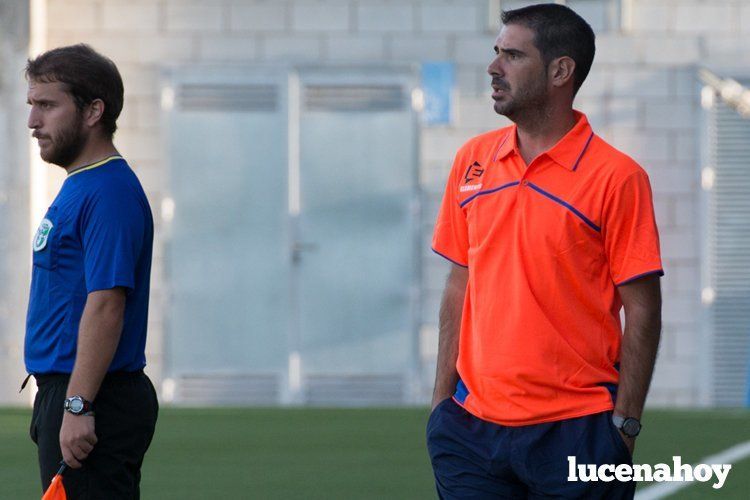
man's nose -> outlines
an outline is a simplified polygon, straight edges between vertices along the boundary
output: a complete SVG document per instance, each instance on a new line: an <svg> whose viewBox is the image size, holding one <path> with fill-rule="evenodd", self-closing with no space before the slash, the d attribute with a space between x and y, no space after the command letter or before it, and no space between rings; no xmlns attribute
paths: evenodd
<svg viewBox="0 0 750 500"><path fill-rule="evenodd" d="M28 128L32 129L36 129L41 126L39 114L37 110L33 106L29 113L27 124Z"/></svg>
<svg viewBox="0 0 750 500"><path fill-rule="evenodd" d="M503 76L504 74L503 69L502 71L501 57L498 55L491 61L487 68L487 73L491 76Z"/></svg>

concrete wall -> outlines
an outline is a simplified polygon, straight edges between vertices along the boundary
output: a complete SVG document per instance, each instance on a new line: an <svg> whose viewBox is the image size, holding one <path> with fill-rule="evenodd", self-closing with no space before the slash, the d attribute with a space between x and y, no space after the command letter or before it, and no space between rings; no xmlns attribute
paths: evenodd
<svg viewBox="0 0 750 500"><path fill-rule="evenodd" d="M26 132L25 85L22 74L29 43L27 2L23 0L0 0L0 271L0 381L0 402L18 403L29 400L27 394L19 395L18 390L24 376L22 351L26 305L28 297L28 281L31 259L31 235L29 223L29 199L28 136Z"/></svg>
<svg viewBox="0 0 750 500"><path fill-rule="evenodd" d="M125 79L126 101L116 142L139 174L157 215L165 185L165 164L159 120L158 74L164 63L303 61L391 62L453 60L457 68L457 121L451 126L423 128L420 171L425 193L424 325L422 333L427 392L435 365L437 311L446 265L429 252L429 239L442 187L456 149L470 136L507 123L492 111L485 68L492 56L492 44L498 28L499 8L510 8L529 3L492 0L205 0L48 0L47 47L86 41L116 61ZM600 135L638 160L648 170L653 183L665 268L664 340L650 399L652 405L694 405L700 401L698 376L693 369L702 353L697 352L699 297L698 217L700 108L696 66L709 62L719 65L747 59L750 30L750 1L600 0L572 0L567 3L590 21L598 36L596 61L577 101ZM162 244L157 226L149 351L150 373L160 378L163 309Z"/></svg>

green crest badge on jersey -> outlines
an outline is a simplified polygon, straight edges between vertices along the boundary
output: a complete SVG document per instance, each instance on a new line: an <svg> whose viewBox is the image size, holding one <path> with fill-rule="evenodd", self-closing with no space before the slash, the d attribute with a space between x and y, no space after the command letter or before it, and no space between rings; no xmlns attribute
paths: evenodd
<svg viewBox="0 0 750 500"><path fill-rule="evenodd" d="M53 223L46 218L42 220L34 238L33 245L33 251L36 252L43 250L46 246L48 241L49 235L53 227Z"/></svg>

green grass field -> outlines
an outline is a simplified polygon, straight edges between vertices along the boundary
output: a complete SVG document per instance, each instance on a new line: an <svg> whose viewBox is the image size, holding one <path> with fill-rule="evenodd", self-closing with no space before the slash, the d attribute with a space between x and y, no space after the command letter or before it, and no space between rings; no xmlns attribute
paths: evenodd
<svg viewBox="0 0 750 500"><path fill-rule="evenodd" d="M217 409L203 410L165 408L160 412L157 434L143 466L142 499L292 499L423 499L436 498L424 442L427 409ZM685 464L750 439L750 411L651 411L644 418L644 430L634 457L637 463L671 463L671 455L682 455ZM41 497L34 444L28 438L29 411L17 409L0 410L0 499L32 499ZM746 459L734 466L722 490L712 490L709 484L695 484L676 494L673 498L701 499L705 498L750 499L750 460Z"/></svg>

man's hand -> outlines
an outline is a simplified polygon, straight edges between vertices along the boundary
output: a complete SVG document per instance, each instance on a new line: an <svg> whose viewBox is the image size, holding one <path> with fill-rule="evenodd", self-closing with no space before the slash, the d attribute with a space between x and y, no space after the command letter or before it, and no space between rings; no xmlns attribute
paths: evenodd
<svg viewBox="0 0 750 500"><path fill-rule="evenodd" d="M442 298L440 310L438 350L436 377L431 406L433 410L442 401L454 394L459 376L456 367L458 352L460 329L462 314L469 274L468 269L458 265L453 264L448 276Z"/></svg>
<svg viewBox="0 0 750 500"><path fill-rule="evenodd" d="M74 415L66 411L64 414L60 434L60 444L64 462L71 468L76 469L81 467L81 463L92 451L97 441L95 430L95 416Z"/></svg>

